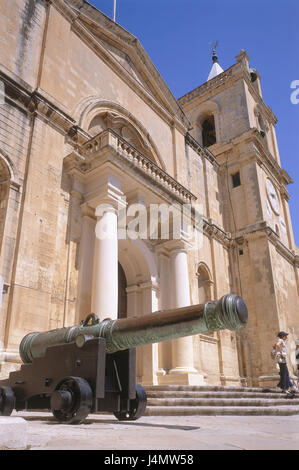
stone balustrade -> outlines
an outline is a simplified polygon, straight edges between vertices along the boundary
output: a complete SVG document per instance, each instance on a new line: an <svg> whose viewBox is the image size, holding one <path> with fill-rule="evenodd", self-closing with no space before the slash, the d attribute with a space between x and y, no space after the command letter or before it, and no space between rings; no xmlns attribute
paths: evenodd
<svg viewBox="0 0 299 470"><path fill-rule="evenodd" d="M98 152L108 146L113 148L119 156L146 176L179 198L185 203L190 203L196 199L195 196L148 157L142 153L111 129L107 129L94 137L84 144L82 146L79 151L81 156L85 158L87 162L95 157Z"/></svg>

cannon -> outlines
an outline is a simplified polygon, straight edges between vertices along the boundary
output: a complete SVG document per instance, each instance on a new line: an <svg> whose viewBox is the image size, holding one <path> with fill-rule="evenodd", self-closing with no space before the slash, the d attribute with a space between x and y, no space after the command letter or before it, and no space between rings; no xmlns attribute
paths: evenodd
<svg viewBox="0 0 299 470"><path fill-rule="evenodd" d="M205 332L228 329L237 330L246 325L248 318L247 308L242 298L233 294L229 294L216 301L210 301L203 304L156 312L142 316L116 320L106 319L100 322L96 314L89 314L80 325L52 330L47 332L36 332L27 334L21 341L19 351L23 363L18 371L11 372L8 379L0 381L0 415L9 416L13 410L51 410L58 422L70 424L77 424L83 421L89 413L112 412L118 420L136 420L144 414L146 407L146 394L144 388L136 382L136 347Z"/></svg>

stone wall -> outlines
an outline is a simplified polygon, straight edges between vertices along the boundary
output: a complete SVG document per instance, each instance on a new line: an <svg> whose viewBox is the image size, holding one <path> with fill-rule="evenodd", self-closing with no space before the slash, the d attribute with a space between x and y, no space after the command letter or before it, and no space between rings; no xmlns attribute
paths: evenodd
<svg viewBox="0 0 299 470"><path fill-rule="evenodd" d="M80 206L85 182L84 175L74 191L72 174L65 175L64 158L72 152L76 156L84 143L90 141L89 125L98 114L109 113L115 118L126 119L145 138L145 143L155 156L155 162L196 197L204 218L202 246L188 253L191 304L200 301L198 270L200 266L209 272L210 290L208 300L218 298L231 291L237 292L239 284L236 268L232 263L231 242L232 222L229 217L230 208L225 197L219 166L213 157L187 144L188 119L181 112L173 97L138 43L119 26L111 22L107 25L79 16L62 0L45 1L14 0L0 3L0 41L4 52L0 71L10 88L5 105L0 107L0 157L11 164L10 187L5 210L1 207L0 217L2 222L1 273L7 286L1 311L0 336L0 347L3 351L1 370L2 375L15 366L19 342L25 334L31 331L52 329L77 323L78 274L80 266L80 248L82 221ZM193 337L194 364L200 374L204 374L208 383L240 384L238 338L234 332L226 331ZM245 86L236 84L237 100L231 101L229 90L225 90L221 99L226 118L217 124L220 138L231 139L233 131L242 134L248 127L248 117L242 93ZM148 380L156 380L157 355L158 347L150 345L139 360L138 373ZM140 303L145 314L148 307L158 308L159 287L155 283L158 279L146 279L143 288L148 290ZM244 166L244 176L249 186L257 186L257 171L254 162ZM142 186L131 167L127 184L138 181L138 189L149 198L150 190ZM233 203L240 226L246 211L237 210L240 200L245 202L245 195L241 196L237 194ZM255 248L256 263L261 262L260 245ZM171 200L166 182L163 195L164 200ZM256 207L249 201L247 211L255 213ZM140 289L137 281L129 290ZM172 192L173 201L180 197ZM152 264L156 261L154 252Z"/></svg>

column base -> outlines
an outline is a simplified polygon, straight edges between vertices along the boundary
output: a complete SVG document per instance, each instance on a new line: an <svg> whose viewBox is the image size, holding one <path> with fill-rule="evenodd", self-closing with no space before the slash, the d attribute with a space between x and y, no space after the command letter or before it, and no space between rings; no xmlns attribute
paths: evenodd
<svg viewBox="0 0 299 470"><path fill-rule="evenodd" d="M238 387L241 386L246 386L247 384L247 383L245 379L240 377L241 376L230 376L222 374L220 376L220 381L222 386L234 386Z"/></svg>
<svg viewBox="0 0 299 470"><path fill-rule="evenodd" d="M196 374L199 372L193 367L176 367L172 369L169 372L170 375L189 374Z"/></svg>
<svg viewBox="0 0 299 470"><path fill-rule="evenodd" d="M267 387L271 388L276 387L280 380L280 377L278 372L277 375L269 375L259 376L258 379L258 386L261 387Z"/></svg>
<svg viewBox="0 0 299 470"><path fill-rule="evenodd" d="M160 368L156 371L156 375L159 376L165 376L167 373L165 369Z"/></svg>
<svg viewBox="0 0 299 470"><path fill-rule="evenodd" d="M20 359L19 352L16 350L1 350L0 353L0 379L5 379L9 376L10 372L13 372L20 369L21 365L23 364L21 360Z"/></svg>
<svg viewBox="0 0 299 470"><path fill-rule="evenodd" d="M169 384L177 385L206 385L205 377L206 379L206 374L198 372L193 368L192 371L188 371L185 369L181 369L180 368L171 370L169 374L163 375L158 376L158 385L171 385Z"/></svg>
<svg viewBox="0 0 299 470"><path fill-rule="evenodd" d="M141 376L137 377L137 383L138 383L143 386L151 386L158 385L158 381L156 377L152 376Z"/></svg>

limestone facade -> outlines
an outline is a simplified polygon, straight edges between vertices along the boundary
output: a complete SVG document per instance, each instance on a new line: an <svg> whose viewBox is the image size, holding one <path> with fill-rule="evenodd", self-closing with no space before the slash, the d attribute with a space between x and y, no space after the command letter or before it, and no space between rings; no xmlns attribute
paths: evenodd
<svg viewBox="0 0 299 470"><path fill-rule="evenodd" d="M4 0L0 6L0 79L5 88L5 103L0 105L0 275L4 281L0 320L0 376L19 366L18 345L25 334L77 324L92 311L100 317L137 316L158 310L205 302L231 292L241 295L248 305L249 325L238 333L226 330L143 347L138 350L137 379L144 384L184 383L189 384L271 384L278 375L269 353L275 334L283 328L290 332L290 344L299 338L298 252L294 242L286 186L292 180L281 167L275 133L275 116L262 100L259 75L253 82L246 53L241 50L235 65L178 100L174 98L137 39L83 0ZM149 214L151 204L198 207L201 212L202 233L201 242L196 249L190 249L190 242L182 225L179 240L161 236L138 238L119 237L119 225L124 231L137 215L129 212L132 206ZM108 229L111 236L103 240L97 234ZM294 371L295 361L290 348L290 368ZM204 137L216 140L206 149Z"/></svg>

